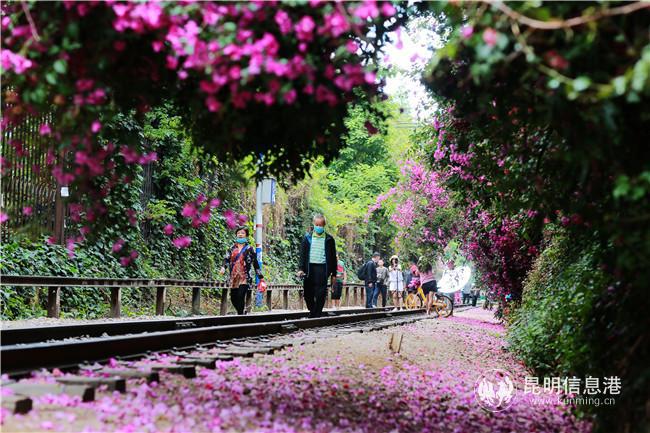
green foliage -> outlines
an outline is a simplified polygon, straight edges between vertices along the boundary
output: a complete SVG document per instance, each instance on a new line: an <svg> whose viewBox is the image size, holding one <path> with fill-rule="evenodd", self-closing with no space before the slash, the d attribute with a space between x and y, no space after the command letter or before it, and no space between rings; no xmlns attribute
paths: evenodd
<svg viewBox="0 0 650 433"><path fill-rule="evenodd" d="M76 276L84 275L88 276L121 278L141 276L135 268L123 268L112 254L104 252L97 245L80 247L73 258L68 257L66 249L59 245L51 245L41 239L35 243L26 240L3 243L0 250L0 273L5 274L31 275ZM3 320L9 320L43 316L46 307L47 292L37 288L27 287L3 287L1 292L2 300L1 316ZM84 288L63 288L61 295L61 309L64 317L95 318L104 316L108 309L108 296L107 289ZM130 291L124 295L127 301L133 292Z"/></svg>
<svg viewBox="0 0 650 433"><path fill-rule="evenodd" d="M179 212L184 203L193 200L201 193L214 196L219 191L226 207L236 208L240 199L234 184L238 178L229 179L231 170L203 157L193 150L189 137L171 106L153 109L142 122L131 115L122 114L108 127L103 138L118 143L146 142L150 151L155 151L162 157L161 162L152 166L151 197L142 196L145 170L139 166L134 170L132 182L118 184L104 200L114 218L115 223L94 234L75 248L73 257L69 257L65 247L47 244L44 238L30 240L24 233L12 234L9 240L3 243L0 257L2 274L107 277L117 278L132 277L197 279L217 279L223 255L233 237L222 216L215 216L208 225L194 229ZM103 317L108 311L108 292L102 289L80 288L67 288L62 291L62 315L83 318ZM2 291L2 318L15 319L42 315L46 299L35 289L7 288ZM152 304L151 290L125 290L123 296L124 314L137 314L149 309ZM140 254L130 266L123 267L118 260L123 251L116 254L111 251L115 239L123 239ZM170 237L161 231L166 224L173 224L177 230L192 237L192 244L187 248L179 250L172 245ZM126 212L132 208L136 214L136 223L132 224ZM68 230L72 231L79 228L72 225Z"/></svg>
<svg viewBox="0 0 650 433"><path fill-rule="evenodd" d="M531 307L525 303L521 317L530 317L530 328L523 319L512 326L523 326L518 342L543 342L539 349L528 343L523 356L539 370L562 372L582 370L587 348L591 356L588 374L620 375L626 386L616 406L589 408L597 417L599 431L647 431L647 405L650 400L650 341L647 329L647 314L650 304L647 288L650 283L650 230L647 144L650 140L649 120L650 78L648 72L650 15L644 3L632 3L617 7L608 2L587 5L574 2L495 2L490 4L466 3L461 7L444 3L429 3L453 31L431 62L423 80L442 104L440 128L446 134L431 141L430 153L437 166L451 165L457 172L447 185L479 203L497 221L520 218L515 236L535 249L542 242L545 223L560 224L565 228L569 244L582 247L570 252L579 258L561 260L568 271L555 273L558 285L547 289L552 296L576 311L556 311L546 299L538 300L541 311L533 315ZM557 341L544 340L533 325L545 326ZM525 260L517 270L518 276L529 272L531 261ZM502 272L500 263L493 271Z"/></svg>
<svg viewBox="0 0 650 433"><path fill-rule="evenodd" d="M600 288L608 283L608 278L598 266L602 254L597 246L592 243L575 244L565 231L555 230L549 244L539 256L526 280L522 305L510 316L509 338L512 350L520 356L522 360L540 376L573 376L582 377L595 374L594 351L586 332L591 319L591 312L597 299Z"/></svg>

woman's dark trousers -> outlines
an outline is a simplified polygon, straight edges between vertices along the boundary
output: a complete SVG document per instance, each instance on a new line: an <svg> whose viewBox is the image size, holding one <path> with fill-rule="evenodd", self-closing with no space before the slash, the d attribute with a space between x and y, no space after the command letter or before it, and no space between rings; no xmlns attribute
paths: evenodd
<svg viewBox="0 0 650 433"><path fill-rule="evenodd" d="M248 294L249 288L248 284L244 284L239 286L238 288L230 288L231 301L236 310L238 315L243 315L245 307L247 294Z"/></svg>

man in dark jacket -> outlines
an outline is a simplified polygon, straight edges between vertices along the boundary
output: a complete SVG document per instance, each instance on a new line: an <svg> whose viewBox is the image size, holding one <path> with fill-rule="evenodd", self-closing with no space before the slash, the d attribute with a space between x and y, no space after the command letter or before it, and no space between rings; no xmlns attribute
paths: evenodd
<svg viewBox="0 0 650 433"><path fill-rule="evenodd" d="M373 293L375 290L377 283L377 264L380 259L380 254L377 252L375 252L372 257L364 266L365 269L364 282L366 293L366 308L373 308Z"/></svg>
<svg viewBox="0 0 650 433"><path fill-rule="evenodd" d="M326 300L328 279L332 282L333 287L336 276L337 267L336 248L334 238L325 232L326 219L323 215L319 214L313 217L313 231L304 236L301 246L298 276L303 278L304 298L310 313L309 318L315 318L320 317Z"/></svg>

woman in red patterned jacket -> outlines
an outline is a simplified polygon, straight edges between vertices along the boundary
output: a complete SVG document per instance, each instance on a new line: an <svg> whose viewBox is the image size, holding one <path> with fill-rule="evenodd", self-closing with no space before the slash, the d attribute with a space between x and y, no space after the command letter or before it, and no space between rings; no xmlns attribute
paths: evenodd
<svg viewBox="0 0 650 433"><path fill-rule="evenodd" d="M227 254L224 259L224 267L221 268L221 274L225 273L225 267L228 267L230 277L229 282L232 302L239 315L244 314L247 297L252 286L254 287L250 270L253 269L260 280L263 280L259 263L254 250L248 243L249 231L247 227L239 227L236 231L236 239L234 245L229 249Z"/></svg>

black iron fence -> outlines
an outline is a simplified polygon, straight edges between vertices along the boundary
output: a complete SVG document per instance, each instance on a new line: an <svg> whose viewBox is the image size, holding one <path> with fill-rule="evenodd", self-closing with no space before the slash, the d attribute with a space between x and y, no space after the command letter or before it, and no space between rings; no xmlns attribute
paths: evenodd
<svg viewBox="0 0 650 433"><path fill-rule="evenodd" d="M2 187L0 205L5 211L11 213L11 218L3 226L3 230L13 230L27 226L36 226L45 231L55 232L55 202L57 198L57 184L48 167L47 162L48 149L53 148L52 138L39 132L41 125L46 124L51 124L53 120L53 114L47 113L36 116L26 116L21 124L7 127L2 131L0 152L3 158L2 163Z"/></svg>

